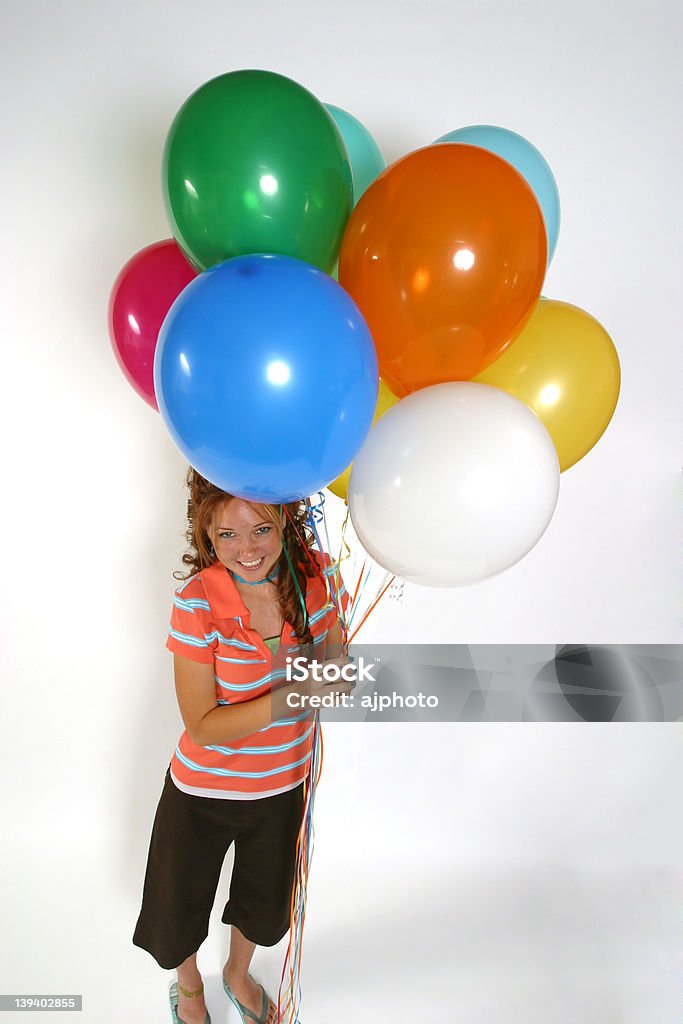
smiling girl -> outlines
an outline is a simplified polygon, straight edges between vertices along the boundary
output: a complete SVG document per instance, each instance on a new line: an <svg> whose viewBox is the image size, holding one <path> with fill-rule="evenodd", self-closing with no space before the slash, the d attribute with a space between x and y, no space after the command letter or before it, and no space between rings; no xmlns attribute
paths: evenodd
<svg viewBox="0 0 683 1024"><path fill-rule="evenodd" d="M317 661L331 660L342 666L342 632L336 608L349 601L342 585L336 593L334 569L329 556L314 549L303 500L283 506L255 504L229 495L189 469L188 538L190 549L182 558L189 571L175 595L166 647L173 653L176 696L185 728L171 759L153 824L141 908L132 942L151 953L162 968L178 970L169 995L174 1024L203 1024L210 1021L195 953L208 934L208 923L224 858L234 841L235 856L229 896L221 920L230 927L230 952L223 969L223 987L244 1021L273 1024L277 1012L274 1003L248 973L256 945L273 946L288 932L298 833L302 822L303 784L310 767L314 722L311 712L291 712L285 697L294 690L304 695L351 692L352 682L322 683L313 678L283 686L285 657L305 654Z"/></svg>

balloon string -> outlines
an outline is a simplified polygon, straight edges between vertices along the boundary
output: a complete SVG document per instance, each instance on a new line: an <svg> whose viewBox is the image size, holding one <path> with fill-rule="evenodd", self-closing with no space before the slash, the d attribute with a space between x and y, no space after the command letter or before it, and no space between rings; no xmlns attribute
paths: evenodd
<svg viewBox="0 0 683 1024"><path fill-rule="evenodd" d="M351 557L351 550L346 538L346 532L350 514L350 511L347 505L347 509L341 532L341 539L339 555L337 560L340 566L342 562Z"/></svg>
<svg viewBox="0 0 683 1024"><path fill-rule="evenodd" d="M368 571L362 589L360 586L367 559L363 563L359 577L347 610L349 614L349 629L358 609L361 595L369 579L372 566ZM381 598L396 577L392 576L387 585L383 586L389 574L385 573L384 579L379 588L381 592L371 604L357 627L346 640L349 645L353 638L358 632L371 613L375 609ZM350 510L347 503L346 513L341 530L341 539L338 563L340 564L344 561L351 558L351 549L346 536L347 528L350 516Z"/></svg>
<svg viewBox="0 0 683 1024"><path fill-rule="evenodd" d="M339 587L338 570L335 566L335 588L332 588L329 581L333 567L331 566L323 571L323 575L326 583L326 591L328 598L335 608L344 633L345 626L343 609L338 596ZM310 517L310 523L319 551L329 551L329 537L323 503L321 519L325 530L327 546L323 548L314 519Z"/></svg>
<svg viewBox="0 0 683 1024"><path fill-rule="evenodd" d="M300 973L302 945L305 917L307 881L311 863L314 843L313 812L316 789L322 771L323 751L323 741L318 712L316 713L310 766L304 785L304 806L302 823L297 840L295 882L290 903L290 936L278 994L277 1015L277 1024L299 1024L298 1011L301 1000Z"/></svg>
<svg viewBox="0 0 683 1024"><path fill-rule="evenodd" d="M290 924L288 946L282 971L277 1003L277 1024L300 1024L298 1015L302 997L301 988L301 965L308 882L314 847L313 811L318 782L321 776L323 759L323 738L318 711L314 716L314 727L309 767L304 783L302 820L297 839L295 877L290 903ZM343 558L350 557L351 552L344 535L349 516L348 511L342 529L342 547L346 547L346 554L340 556L334 566L335 587L331 586L327 571L322 572L286 508L286 514L318 576L322 577L327 593L337 610L345 641L345 649L363 625L393 581L393 575L372 603L351 635L348 635L351 620L358 609L357 602L367 586L372 567L365 574L366 556L348 608L351 612L351 619L346 620L339 593L342 583L339 566ZM319 550L323 551L310 502L306 498L311 528ZM300 600L306 605L289 557L287 561L294 576ZM323 507L322 522L329 550L329 536Z"/></svg>
<svg viewBox="0 0 683 1024"><path fill-rule="evenodd" d="M283 506L286 515L302 547L306 557L312 565L317 575L325 582L324 574L321 571L316 561L312 555L305 540L287 509ZM310 504L307 498L304 500L310 514Z"/></svg>
<svg viewBox="0 0 683 1024"><path fill-rule="evenodd" d="M350 546L347 539L346 534L350 516L350 510L347 503L346 515L342 524L340 541L339 554L337 559L338 575L341 575L341 566L343 562L351 559L352 555ZM353 598L351 595L347 604L346 614L349 616L353 614ZM345 654L348 647L348 637L346 637L346 643ZM346 620L348 634L349 620Z"/></svg>
<svg viewBox="0 0 683 1024"><path fill-rule="evenodd" d="M351 559L352 556L351 549L346 537L346 533L349 521L350 513L348 506L342 526L339 554L337 561L340 567L343 562ZM350 599L349 604L349 610L351 607L352 601Z"/></svg>
<svg viewBox="0 0 683 1024"><path fill-rule="evenodd" d="M312 555L305 540L285 505L281 506L295 533L306 556L313 566L316 573L322 580L328 595L330 591L325 575L320 570L318 565ZM282 544L287 561L294 579L295 585L304 616L304 630L308 624L308 612L304 596L302 593L297 576L293 568L286 544ZM305 498L305 502L308 509L308 513L315 532L315 528L313 520L312 511L309 500Z"/></svg>
<svg viewBox="0 0 683 1024"><path fill-rule="evenodd" d="M392 574L391 578L381 591L381 592L373 602L363 616L360 622L356 628L351 634L348 641L350 644L369 616L393 582L395 578Z"/></svg>
<svg viewBox="0 0 683 1024"><path fill-rule="evenodd" d="M340 560L338 559L326 570L326 574L334 578L334 585L332 597L342 632L343 642L342 646L344 655L347 649L348 624L341 596L341 592L344 582L340 572ZM325 536L325 551L330 551L331 545L323 501L323 509L321 518ZM313 529L318 546L322 551L322 546L313 522Z"/></svg>
<svg viewBox="0 0 683 1024"><path fill-rule="evenodd" d="M363 560L363 565L350 603L352 607L355 607L355 603L357 598L360 585L363 574L367 561L367 557Z"/></svg>
<svg viewBox="0 0 683 1024"><path fill-rule="evenodd" d="M328 600L335 608L341 625L343 637L347 634L347 626L344 611L339 594L341 581L339 574L338 563L334 566L335 584L334 588L330 586L329 576L332 574L327 569L322 571L310 552L303 536L287 511L285 511L304 550L316 573L323 583ZM310 500L306 497L305 502L309 511L308 518L316 542L321 553L324 551L316 525ZM329 537L324 509L324 496L321 505L321 517L329 545Z"/></svg>
<svg viewBox="0 0 683 1024"><path fill-rule="evenodd" d="M372 565L370 565L367 570L364 577L359 577L359 587L354 597L353 609L349 621L349 627L350 627L361 605L361 599L366 588L372 573Z"/></svg>

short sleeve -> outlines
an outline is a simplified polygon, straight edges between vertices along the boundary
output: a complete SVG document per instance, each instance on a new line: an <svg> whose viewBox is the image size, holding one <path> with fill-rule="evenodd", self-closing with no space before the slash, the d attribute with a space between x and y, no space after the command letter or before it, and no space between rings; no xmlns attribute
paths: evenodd
<svg viewBox="0 0 683 1024"><path fill-rule="evenodd" d="M214 659L214 653L217 647L217 637L213 626L210 606L200 581L196 578L175 592L166 647L172 652L195 661L210 664Z"/></svg>

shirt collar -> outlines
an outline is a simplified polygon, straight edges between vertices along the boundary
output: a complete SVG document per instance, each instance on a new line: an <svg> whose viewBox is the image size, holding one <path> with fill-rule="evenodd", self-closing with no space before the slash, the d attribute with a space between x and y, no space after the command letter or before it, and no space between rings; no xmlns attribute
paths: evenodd
<svg viewBox="0 0 683 1024"><path fill-rule="evenodd" d="M228 570L220 561L217 560L208 567L201 570L201 576L209 603L214 615L218 618L236 618L249 617L250 614ZM306 603L308 607L311 599L316 596L316 589L320 584L319 578L315 576L308 579Z"/></svg>
<svg viewBox="0 0 683 1024"><path fill-rule="evenodd" d="M210 606L216 618L235 618L245 616L249 614L241 596L228 570L219 560L201 571L201 576Z"/></svg>

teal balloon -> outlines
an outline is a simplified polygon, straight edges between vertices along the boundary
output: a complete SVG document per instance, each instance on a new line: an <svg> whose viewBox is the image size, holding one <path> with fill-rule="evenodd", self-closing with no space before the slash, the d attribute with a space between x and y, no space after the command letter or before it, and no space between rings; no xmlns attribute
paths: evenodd
<svg viewBox="0 0 683 1024"><path fill-rule="evenodd" d="M555 179L547 162L538 149L522 136L505 128L489 125L474 125L452 131L440 137L434 143L459 142L477 146L499 155L514 167L525 179L532 189L541 208L545 222L548 239L548 266L555 252L559 232L560 220L560 199Z"/></svg>
<svg viewBox="0 0 683 1024"><path fill-rule="evenodd" d="M386 167L386 162L374 138L361 122L343 109L330 104L323 104L334 120L346 146L352 171L353 183L354 206L366 189Z"/></svg>

